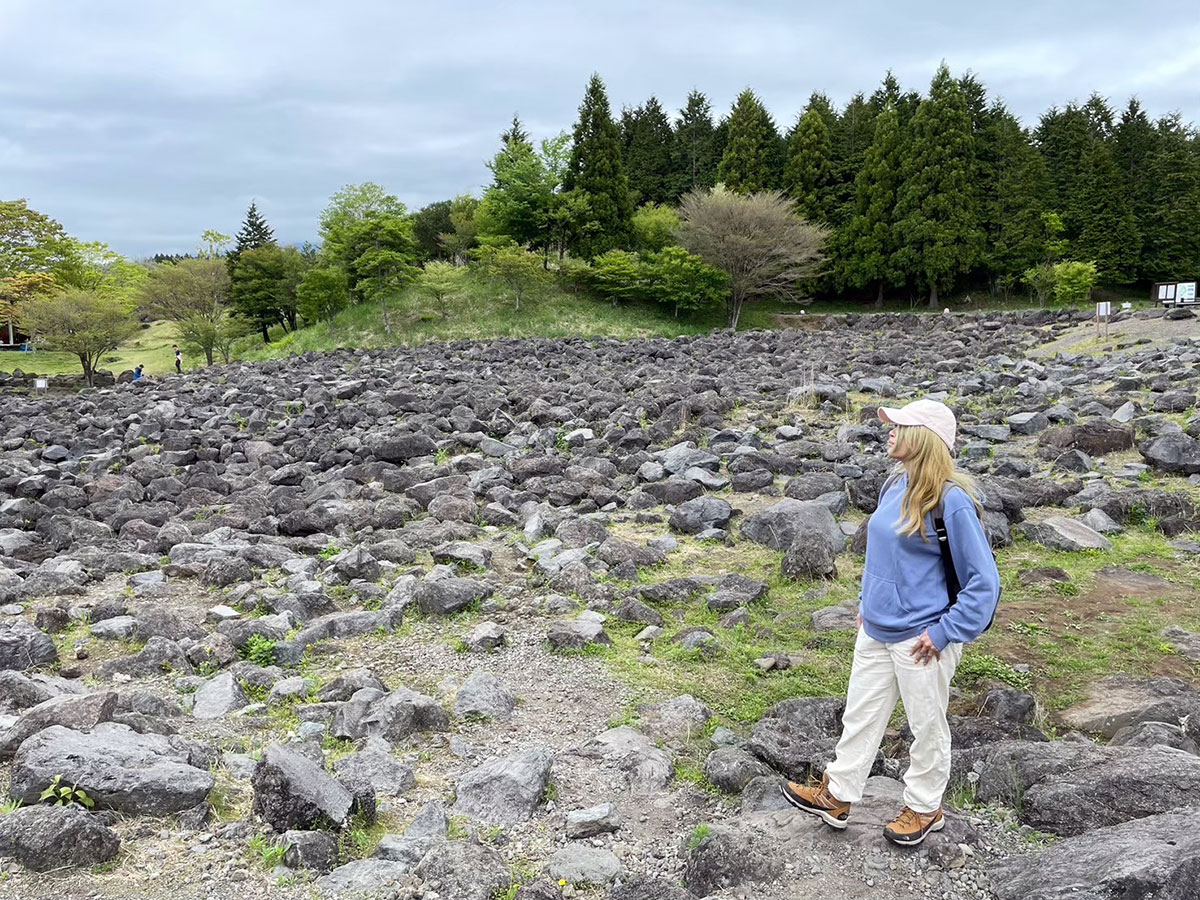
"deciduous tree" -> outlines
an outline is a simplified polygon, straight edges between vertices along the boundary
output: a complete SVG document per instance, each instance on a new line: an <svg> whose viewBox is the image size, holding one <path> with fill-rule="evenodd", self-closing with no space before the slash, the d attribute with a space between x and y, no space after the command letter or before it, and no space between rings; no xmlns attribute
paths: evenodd
<svg viewBox="0 0 1200 900"><path fill-rule="evenodd" d="M824 259L823 250L828 233L825 228L808 223L795 214L792 204L780 192L772 191L742 196L721 187L707 192L690 192L680 204L681 224L679 235L682 246L728 276L730 289L727 305L727 326L736 329L744 303L769 296L793 297L800 282L815 275Z"/></svg>
<svg viewBox="0 0 1200 900"><path fill-rule="evenodd" d="M70 288L45 296L38 296L21 303L19 310L21 326L46 348L71 353L78 358L88 385L93 386L100 359L135 333L138 327L130 305L120 297L91 290Z"/></svg>

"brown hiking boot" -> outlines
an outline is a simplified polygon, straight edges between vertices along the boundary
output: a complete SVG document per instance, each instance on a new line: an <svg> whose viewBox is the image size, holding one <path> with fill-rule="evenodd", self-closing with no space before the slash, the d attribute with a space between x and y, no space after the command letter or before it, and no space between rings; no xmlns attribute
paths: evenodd
<svg viewBox="0 0 1200 900"><path fill-rule="evenodd" d="M942 830L945 824L941 809L931 813L919 813L905 806L898 817L884 828L884 836L893 843L905 846L914 846L920 844L929 833Z"/></svg>
<svg viewBox="0 0 1200 900"><path fill-rule="evenodd" d="M846 829L851 805L833 797L828 788L828 776L824 776L818 786L805 786L789 781L781 786L782 794L788 802L800 809L818 816L833 828Z"/></svg>

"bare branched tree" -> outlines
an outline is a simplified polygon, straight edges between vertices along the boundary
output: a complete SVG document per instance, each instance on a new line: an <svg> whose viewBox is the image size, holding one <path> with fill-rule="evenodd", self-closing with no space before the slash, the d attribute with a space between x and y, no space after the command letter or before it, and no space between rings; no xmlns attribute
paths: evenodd
<svg viewBox="0 0 1200 900"><path fill-rule="evenodd" d="M727 327L736 328L745 302L770 296L790 298L796 294L799 282L815 276L825 258L823 250L828 234L827 229L807 222L796 213L792 202L775 190L742 196L718 186L710 191L694 191L683 197L680 206L681 223L678 233L680 244L729 276L730 294L727 304Z"/></svg>

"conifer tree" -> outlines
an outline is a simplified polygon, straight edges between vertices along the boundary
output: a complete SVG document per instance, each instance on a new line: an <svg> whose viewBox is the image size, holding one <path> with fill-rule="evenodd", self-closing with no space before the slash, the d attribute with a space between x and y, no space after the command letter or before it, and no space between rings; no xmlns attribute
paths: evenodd
<svg viewBox="0 0 1200 900"><path fill-rule="evenodd" d="M1082 158L1081 185L1076 215L1082 224L1073 246L1073 254L1076 260L1095 262L1099 281L1108 284L1130 284L1136 278L1141 242L1135 218L1126 199L1120 177L1109 146L1101 140L1094 140Z"/></svg>
<svg viewBox="0 0 1200 900"><path fill-rule="evenodd" d="M1046 231L1042 216L1047 211L1046 198L1050 193L1049 178L1044 161L1014 117L1007 113L996 122L996 188L989 220L989 264L994 275L1011 280L1045 258Z"/></svg>
<svg viewBox="0 0 1200 900"><path fill-rule="evenodd" d="M824 223L830 220L835 201L833 154L829 129L820 109L811 104L797 123L791 135L788 146L788 159L784 174L784 184L787 194L796 202L798 211L809 221Z"/></svg>
<svg viewBox="0 0 1200 900"><path fill-rule="evenodd" d="M878 113L859 92L854 95L844 109L840 117L841 147L835 147L834 160L836 191L836 209L834 213L835 221L846 221L853 212L852 205L855 198L855 186L858 173L863 165L865 153L874 138L875 120Z"/></svg>
<svg viewBox="0 0 1200 900"><path fill-rule="evenodd" d="M772 119L764 106L751 89L747 88L739 95L732 108L728 121L728 138L718 170L718 179L731 191L742 195L770 189L775 186L780 154L780 139Z"/></svg>
<svg viewBox="0 0 1200 900"><path fill-rule="evenodd" d="M1183 124L1177 112L1159 120L1155 128L1156 145L1149 163L1149 179L1154 187L1150 203L1155 213L1147 230L1142 258L1143 277L1149 280L1200 279L1200 229L1195 228L1195 216L1200 207L1200 142L1195 131Z"/></svg>
<svg viewBox="0 0 1200 900"><path fill-rule="evenodd" d="M943 62L932 80L929 97L920 104L911 124L911 137L905 154L902 185L898 193L896 214L900 264L929 294L929 308L937 308L939 291L951 289L956 276L970 269L978 254L981 242L974 208L971 181L973 154L970 119L962 92Z"/></svg>
<svg viewBox="0 0 1200 900"><path fill-rule="evenodd" d="M273 231L257 209L256 202L252 201L242 224L235 238L235 247L227 255L227 263L231 277L235 269L240 255L247 250L258 249L275 243Z"/></svg>
<svg viewBox="0 0 1200 900"><path fill-rule="evenodd" d="M863 288L873 284L876 288L876 308L882 307L885 287L903 283L904 274L897 264L894 223L896 195L901 182L904 146L896 110L889 105L876 118L874 139L864 154L863 164L856 178L854 213L845 229L840 234L834 250L838 259L838 277L841 282L857 288Z"/></svg>
<svg viewBox="0 0 1200 900"><path fill-rule="evenodd" d="M1139 231L1145 239L1147 248L1157 242L1150 236L1157 230L1162 219L1155 207L1160 181L1152 171L1152 161L1158 149L1160 135L1135 97L1130 100L1114 130L1113 155L1125 187L1127 200L1135 218Z"/></svg>
<svg viewBox="0 0 1200 900"><path fill-rule="evenodd" d="M514 114L511 124L501 135L501 142L504 149L514 149L519 145L523 145L532 151L533 147L528 133L524 128L518 114Z"/></svg>
<svg viewBox="0 0 1200 900"><path fill-rule="evenodd" d="M673 134L669 120L657 98L652 96L645 104L631 111L624 132L624 162L635 204L646 203L663 203L672 198Z"/></svg>
<svg viewBox="0 0 1200 900"><path fill-rule="evenodd" d="M572 150L564 180L564 189L574 192L580 205L588 210L586 223L581 224L577 248L581 254L589 257L623 245L628 240L633 207L628 181L621 156L620 134L612 117L605 87L598 74L593 74L589 81L574 130Z"/></svg>
<svg viewBox="0 0 1200 900"><path fill-rule="evenodd" d="M712 187L716 181L717 158L714 154L714 127L710 103L703 93L694 90L688 95L685 107L681 109L674 133L674 174L672 182L672 200L693 189Z"/></svg>
<svg viewBox="0 0 1200 900"><path fill-rule="evenodd" d="M1062 110L1053 107L1042 116L1034 133L1035 143L1045 159L1053 190L1052 204L1061 214L1068 238L1077 237L1081 223L1081 177L1083 157L1094 140L1088 116L1076 105L1070 104Z"/></svg>

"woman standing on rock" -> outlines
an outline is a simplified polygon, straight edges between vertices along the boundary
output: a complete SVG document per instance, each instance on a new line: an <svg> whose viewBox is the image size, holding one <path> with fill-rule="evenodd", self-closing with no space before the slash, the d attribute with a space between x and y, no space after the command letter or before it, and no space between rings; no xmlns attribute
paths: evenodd
<svg viewBox="0 0 1200 900"><path fill-rule="evenodd" d="M965 645L979 637L992 623L999 597L999 574L980 520L982 510L972 478L955 470L952 454L956 425L953 413L943 403L920 399L900 409L880 408L878 417L895 427L889 437L888 454L902 466L884 483L877 510L870 519L860 603L859 625L840 741L820 784L811 788L790 781L782 787L786 800L838 829L846 827L853 803L859 802L896 701L901 698L913 736L902 811L883 831L894 844L915 845L944 826L941 804L951 769L951 737L946 718L950 683ZM961 587L951 596L945 566L951 566ZM943 562L942 537L952 558Z"/></svg>

